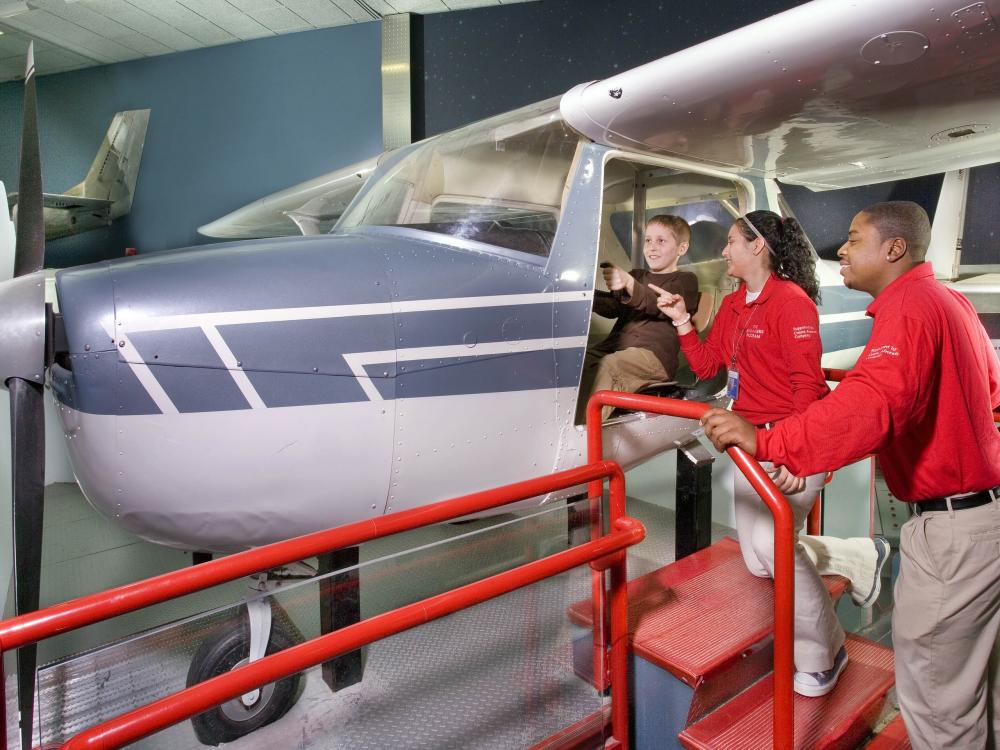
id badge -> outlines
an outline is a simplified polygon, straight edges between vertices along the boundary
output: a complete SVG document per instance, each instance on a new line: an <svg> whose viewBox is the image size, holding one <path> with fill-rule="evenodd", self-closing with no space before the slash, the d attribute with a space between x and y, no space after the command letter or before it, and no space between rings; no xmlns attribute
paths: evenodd
<svg viewBox="0 0 1000 750"><path fill-rule="evenodd" d="M738 399L739 393L739 372L733 369L728 369L728 376L726 392L727 397L734 400Z"/></svg>

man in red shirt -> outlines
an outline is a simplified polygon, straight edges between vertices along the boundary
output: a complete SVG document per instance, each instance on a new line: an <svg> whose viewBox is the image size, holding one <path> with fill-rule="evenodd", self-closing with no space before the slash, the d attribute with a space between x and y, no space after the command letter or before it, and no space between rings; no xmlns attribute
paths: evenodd
<svg viewBox="0 0 1000 750"><path fill-rule="evenodd" d="M874 320L871 337L854 368L832 394L765 431L728 411L713 409L702 419L707 435L719 450L735 444L760 459L783 465L798 476L836 469L875 453L892 494L912 504L915 515L903 526L900 539L901 565L894 592L893 642L896 653L897 694L912 746L919 750L993 747L1000 738L1000 682L995 655L1000 624L1000 439L991 411L1000 404L1000 363L969 300L934 281L932 266L924 261L931 228L924 210L910 202L888 202L869 207L855 217L839 254L844 284L875 296L867 311Z"/></svg>

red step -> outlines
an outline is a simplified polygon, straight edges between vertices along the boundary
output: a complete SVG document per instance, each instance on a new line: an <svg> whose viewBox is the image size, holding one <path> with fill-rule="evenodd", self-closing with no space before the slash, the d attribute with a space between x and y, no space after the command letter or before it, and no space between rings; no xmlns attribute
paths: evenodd
<svg viewBox="0 0 1000 750"><path fill-rule="evenodd" d="M869 744L865 746L865 750L910 750L911 747L905 727L902 716L898 715L895 719L886 726Z"/></svg>
<svg viewBox="0 0 1000 750"><path fill-rule="evenodd" d="M606 738L611 737L611 705L609 704L598 711L544 740L531 746L528 750L593 750L604 747Z"/></svg>
<svg viewBox="0 0 1000 750"><path fill-rule="evenodd" d="M795 696L794 708L795 750L845 750L856 747L868 734L882 707L886 693L893 684L893 653L891 649L849 634L847 644L850 661L842 673L835 691L819 699ZM681 744L689 750L768 750L772 749L773 676L769 675L703 719L688 727L680 734ZM884 745L889 749L897 745Z"/></svg>
<svg viewBox="0 0 1000 750"><path fill-rule="evenodd" d="M635 654L666 670L692 687L697 687L713 674L745 662L761 662L761 658L747 659L751 655L764 656L761 643L773 632L773 581L752 576L746 569L738 544L734 539L727 538L707 548L628 583L630 643ZM570 605L569 617L583 627L592 628L592 606L589 599ZM824 580L834 599L845 591L849 581L839 576L825 576Z"/></svg>

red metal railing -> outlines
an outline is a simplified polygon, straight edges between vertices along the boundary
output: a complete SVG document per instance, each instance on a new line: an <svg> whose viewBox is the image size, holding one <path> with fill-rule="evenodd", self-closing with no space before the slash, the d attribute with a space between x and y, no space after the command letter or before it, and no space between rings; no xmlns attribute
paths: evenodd
<svg viewBox="0 0 1000 750"><path fill-rule="evenodd" d="M646 532L640 522L625 515L624 475L618 465L608 460L533 479L280 542L65 603L0 622L0 654L64 632L243 577L362 542L496 508L520 500L587 483L600 489L604 478L609 482L611 532L584 544L442 594L387 612L271 655L191 687L80 733L61 746L67 750L94 749L109 750L126 745L245 693L388 636L587 563L596 571L610 570L610 674L612 689L612 737L607 747L628 749L627 656L627 625L625 549L643 540ZM0 680L0 706L4 703Z"/></svg>
<svg viewBox="0 0 1000 750"><path fill-rule="evenodd" d="M792 682L793 678L794 544L794 519L787 501L755 459L739 448L731 447L726 451L761 497L774 517L774 575L775 595L773 748L792 748L794 735ZM698 420L710 407L703 403L600 390L592 396L587 405L588 461L600 461L602 456L601 409L604 405ZM588 493L593 504L600 493L600 487L590 485Z"/></svg>

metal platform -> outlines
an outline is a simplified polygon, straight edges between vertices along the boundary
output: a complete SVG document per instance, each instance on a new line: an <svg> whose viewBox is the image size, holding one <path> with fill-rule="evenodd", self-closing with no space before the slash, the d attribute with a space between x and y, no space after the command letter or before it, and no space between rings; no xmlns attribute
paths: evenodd
<svg viewBox="0 0 1000 750"><path fill-rule="evenodd" d="M568 605L589 593L589 570L579 569L369 646L364 680L333 695L322 681L318 667L306 674L301 698L285 718L227 746L299 748L524 748L601 709L604 699L572 672L571 626L565 615ZM184 687L190 659L203 639L222 628L233 628L240 611L229 588L225 604L206 615L188 617L48 663L39 670L36 736L41 745L60 742L80 730ZM380 540L362 549L362 585L365 616L490 573L505 565L483 542L484 534L500 535L525 523L511 517L472 529L458 525L438 527L406 540ZM629 555L630 577L640 576L674 558L673 513L661 507L630 499L630 511L646 523L649 538ZM307 638L318 630L314 581L277 595ZM564 509L530 521L535 541L523 543L541 555L565 529ZM200 747L187 721L133 746L161 749ZM456 542L479 551L464 555L448 551ZM420 563L402 547L418 549L430 562ZM365 576L381 580L372 596ZM716 524L712 536L721 539L729 530Z"/></svg>

